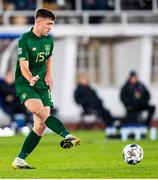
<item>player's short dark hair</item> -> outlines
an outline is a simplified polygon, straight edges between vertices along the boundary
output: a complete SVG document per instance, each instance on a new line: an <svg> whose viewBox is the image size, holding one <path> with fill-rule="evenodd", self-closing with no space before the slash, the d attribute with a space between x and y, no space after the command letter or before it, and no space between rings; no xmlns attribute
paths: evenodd
<svg viewBox="0 0 158 180"><path fill-rule="evenodd" d="M54 21L55 21L56 18L54 13L52 11L45 8L40 8L36 10L35 15L35 19L37 19L39 17L47 18L51 18L53 22Z"/></svg>

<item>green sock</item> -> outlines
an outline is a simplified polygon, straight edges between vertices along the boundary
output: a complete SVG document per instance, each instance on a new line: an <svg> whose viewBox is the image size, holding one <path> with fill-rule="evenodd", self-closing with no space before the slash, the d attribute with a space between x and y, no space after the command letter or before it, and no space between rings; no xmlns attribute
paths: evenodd
<svg viewBox="0 0 158 180"><path fill-rule="evenodd" d="M32 130L29 134L25 140L22 148L20 153L19 153L18 157L24 159L31 153L38 144L41 138L41 136L39 136Z"/></svg>
<svg viewBox="0 0 158 180"><path fill-rule="evenodd" d="M64 137L69 134L70 134L65 128L63 124L62 125L61 121L54 116L52 116L50 115L45 122L46 126L56 133L63 137Z"/></svg>

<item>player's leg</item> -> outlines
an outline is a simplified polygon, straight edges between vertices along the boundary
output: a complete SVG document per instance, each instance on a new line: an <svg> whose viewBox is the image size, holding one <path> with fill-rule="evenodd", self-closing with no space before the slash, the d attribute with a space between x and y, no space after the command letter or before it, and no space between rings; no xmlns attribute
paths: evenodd
<svg viewBox="0 0 158 180"><path fill-rule="evenodd" d="M65 128L61 121L56 117L51 115L49 115L49 117L44 121L47 127L49 128L56 133L65 138L65 139L61 141L60 146L63 148L68 149L66 148L71 148L71 147L80 145L80 138L78 138L68 132L67 128L66 130Z"/></svg>
<svg viewBox="0 0 158 180"><path fill-rule="evenodd" d="M64 148L69 148L73 146L79 145L80 141L80 139L73 136L68 132L60 121L55 117L51 115L50 114L44 106L41 100L39 99L28 99L25 103L25 105L29 111L30 110L34 115L34 117L38 118L40 121L37 122L33 125L35 125L33 129L26 139L23 146L21 151L18 156L14 161L12 165L12 167L17 169L24 168L30 169L30 168L24 159L26 158L28 154L30 154L37 145L39 142L41 138L42 128L45 129L45 124L52 130L56 133L65 138L67 138L65 140L61 142L61 146ZM23 165L20 165L19 166L21 158L23 160L21 161ZM31 144L29 143L32 142Z"/></svg>
<svg viewBox="0 0 158 180"><path fill-rule="evenodd" d="M65 138L66 139L62 141L60 145L64 148L69 148L73 146L76 146L80 144L80 139L75 137L76 136L71 135L67 129L66 129L62 123L57 117L50 115L50 113L48 113L43 105L42 101L38 99L34 100L30 99L25 102L25 105L30 111L41 119L42 119L46 126L59 135Z"/></svg>
<svg viewBox="0 0 158 180"><path fill-rule="evenodd" d="M64 127L62 123L57 118L53 116L48 113L41 100L39 99L30 99L25 102L25 106L35 115L41 119L46 125L48 127L56 133L62 136L63 137L64 137L70 133L64 128Z"/></svg>
<svg viewBox="0 0 158 180"><path fill-rule="evenodd" d="M55 130L52 130L57 133L63 137L65 138L65 139L61 141L60 145L64 148L68 148L79 145L80 143L80 139L70 134L67 134L68 131L66 130L65 132L65 128L61 122L58 118L54 116L51 116L46 119L45 123L51 130L51 127L54 127ZM51 91L50 89L46 90L42 95L40 91L40 96L42 101L45 106L48 106L53 107L53 103Z"/></svg>
<svg viewBox="0 0 158 180"><path fill-rule="evenodd" d="M25 160L28 155L32 152L39 143L40 140L43 134L46 127L46 126L40 118L34 114L33 117L34 121L34 125L32 130L29 134L25 140L21 150L19 154L18 153L18 157L16 157L12 164L12 167L15 169L33 169L33 167L29 166ZM47 107L45 108L48 113L50 113L50 109L51 108Z"/></svg>
<svg viewBox="0 0 158 180"><path fill-rule="evenodd" d="M43 135L44 131L46 127L42 120L38 117L39 116L34 115L33 114L34 124L32 131L29 134L25 140L23 145L21 151L18 156L19 158L26 159L26 158L34 149L39 143Z"/></svg>

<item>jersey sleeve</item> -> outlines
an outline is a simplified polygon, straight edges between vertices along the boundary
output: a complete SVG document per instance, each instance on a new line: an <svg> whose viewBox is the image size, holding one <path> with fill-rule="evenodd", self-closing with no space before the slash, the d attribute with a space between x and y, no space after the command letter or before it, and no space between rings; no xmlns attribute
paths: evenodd
<svg viewBox="0 0 158 180"><path fill-rule="evenodd" d="M29 61L28 50L28 48L26 42L22 39L21 38L18 42L17 52L18 54L18 61L25 60Z"/></svg>

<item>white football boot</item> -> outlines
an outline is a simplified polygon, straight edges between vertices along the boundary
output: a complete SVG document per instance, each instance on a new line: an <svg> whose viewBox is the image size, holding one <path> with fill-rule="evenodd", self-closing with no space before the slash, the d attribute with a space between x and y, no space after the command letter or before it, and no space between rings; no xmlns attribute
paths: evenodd
<svg viewBox="0 0 158 180"><path fill-rule="evenodd" d="M30 167L25 160L18 157L16 157L12 164L12 168L15 169L36 169L34 167Z"/></svg>

